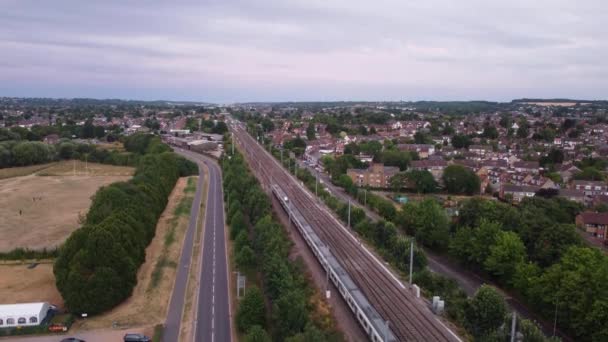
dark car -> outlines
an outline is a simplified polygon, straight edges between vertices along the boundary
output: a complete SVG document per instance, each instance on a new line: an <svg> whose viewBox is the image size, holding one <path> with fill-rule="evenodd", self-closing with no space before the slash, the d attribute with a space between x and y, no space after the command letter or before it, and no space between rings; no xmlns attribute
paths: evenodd
<svg viewBox="0 0 608 342"><path fill-rule="evenodd" d="M66 338L61 340L61 342L86 342L85 340L73 337L69 337L71 338Z"/></svg>
<svg viewBox="0 0 608 342"><path fill-rule="evenodd" d="M151 342L151 339L148 337L142 334L133 333L129 333L124 336L124 342Z"/></svg>

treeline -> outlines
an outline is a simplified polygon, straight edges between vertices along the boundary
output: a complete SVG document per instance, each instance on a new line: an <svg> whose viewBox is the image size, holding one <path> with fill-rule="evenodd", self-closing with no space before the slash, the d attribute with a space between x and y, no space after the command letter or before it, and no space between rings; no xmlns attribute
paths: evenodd
<svg viewBox="0 0 608 342"><path fill-rule="evenodd" d="M33 125L30 129L18 126L14 126L7 128L0 128L0 141L13 140L42 141L46 136L55 134L62 138L71 138L92 139L94 138L99 139L106 138L110 141L115 141L117 136L123 129L116 124L107 128L103 126L94 125L91 119L87 120L81 125L76 124L76 122L70 119L58 119L54 125L50 121L48 125Z"/></svg>
<svg viewBox="0 0 608 342"><path fill-rule="evenodd" d="M161 141L159 137L147 134L137 134L124 139L124 146L127 151L123 152L116 150L110 150L91 144L81 144L65 139L54 145L51 145L36 141L27 141L11 140L0 142L0 168L9 167L35 165L60 160L70 160L74 159L105 164L125 166L136 166L141 155L148 153L159 153L171 151L171 149Z"/></svg>
<svg viewBox="0 0 608 342"><path fill-rule="evenodd" d="M415 237L417 242L429 247L441 250L447 248L451 227L450 220L441 206L435 201L430 199L419 203L409 203L401 210L397 210L391 201L365 190L359 189L347 181L346 190L362 204L370 207L384 219L376 222L370 220L362 209L352 206L350 210L350 224L357 233L374 246L376 251L395 268L404 273L409 272L410 239L403 234L406 232ZM425 254L415 244L413 277L416 284L420 285L427 296L439 295L446 300L446 314L452 321L465 328L467 332L477 339L484 340L507 340L509 333L510 318L504 298L492 287L482 286L473 298L468 298L455 281L429 271ZM348 223L348 203L344 203L316 184L315 177L307 170L293 168L295 160L284 158L283 166L303 182L306 187L313 192L317 191L318 195L330 209L336 212L344 223ZM534 323L524 319L518 319L518 331L524 334L527 341L549 341ZM280 160L279 151L271 150L274 157Z"/></svg>
<svg viewBox="0 0 608 342"><path fill-rule="evenodd" d="M289 255L291 244L282 227L272 216L270 199L263 191L254 176L250 174L242 155L237 154L222 159L223 176L226 199L229 204L227 208L227 220L230 226L230 236L234 241L236 262L240 270L254 270L261 274L263 292L254 286L247 289L245 297L240 301L236 314L236 325L239 331L245 334L244 341L332 341L340 339L326 320L312 318L314 309L310 299L313 292L306 279L304 267L300 260L291 261ZM265 300L270 303L267 311Z"/></svg>
<svg viewBox="0 0 608 342"><path fill-rule="evenodd" d="M133 288L136 284L136 272L145 259L145 250L154 235L157 221L165 207L169 195L179 177L191 175L197 172L197 165L169 151L168 145L164 147L157 136L135 135L127 138L124 145L133 150L135 145L139 148L137 152L144 151L138 161L134 177L126 182L119 182L103 187L97 191L82 227L71 234L60 250L54 268L56 283L68 309L75 313L97 314L112 308L131 295Z"/></svg>
<svg viewBox="0 0 608 342"><path fill-rule="evenodd" d="M342 176L337 184L342 186L362 204L366 204L386 220L395 224L399 231L415 237L416 241L438 252L447 253L468 268L486 274L506 288L511 289L520 294L529 306L549 320L553 319L556 308L562 313L558 320L558 326L582 341L603 341L608 335L606 329L597 328L592 329L595 319L608 316L608 297L596 296L608 275L608 258L599 251L584 246L575 230L574 217L583 209L580 205L562 198L545 199L538 197L525 199L518 207L496 201L474 198L463 202L459 208L459 219L453 223L447 215L444 208L433 199L407 203L399 210L395 210L392 202L358 188ZM466 305L464 293L453 283L424 271L415 274L416 282L448 299L447 313L464 327L468 324L465 319ZM576 286L585 283L584 290L575 291Z"/></svg>
<svg viewBox="0 0 608 342"><path fill-rule="evenodd" d="M49 248L51 249L44 248L41 250L35 250L24 248L19 247L12 250L8 252L0 252L0 260L30 260L51 259L57 257L59 252L59 248Z"/></svg>
<svg viewBox="0 0 608 342"><path fill-rule="evenodd" d="M596 323L608 319L608 296L600 295L608 278L608 257L597 249L585 247L575 230L574 219L581 208L578 204L559 198L546 199L534 197L526 199L517 207L493 201L472 198L461 206L459 219L448 245L449 254L470 267L486 272L503 285L516 291L534 308L550 321L558 310L557 324L579 341L608 341L608 328Z"/></svg>

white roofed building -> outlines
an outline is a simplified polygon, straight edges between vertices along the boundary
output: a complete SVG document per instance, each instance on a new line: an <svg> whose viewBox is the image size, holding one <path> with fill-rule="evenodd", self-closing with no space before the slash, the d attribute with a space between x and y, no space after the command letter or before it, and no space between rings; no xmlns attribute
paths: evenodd
<svg viewBox="0 0 608 342"><path fill-rule="evenodd" d="M38 325L46 318L49 311L52 308L50 304L45 302L40 302L36 303L5 304L0 305L0 328L23 326L31 326Z"/></svg>

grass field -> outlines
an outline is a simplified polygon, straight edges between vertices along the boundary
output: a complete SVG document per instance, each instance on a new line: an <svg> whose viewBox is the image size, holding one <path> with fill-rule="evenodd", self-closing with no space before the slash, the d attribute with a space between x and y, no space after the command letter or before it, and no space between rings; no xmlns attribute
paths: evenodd
<svg viewBox="0 0 608 342"><path fill-rule="evenodd" d="M54 161L53 163L34 165L22 167L18 167L4 168L0 169L0 179L4 179L8 178L24 176L32 174L40 171L52 166L56 164Z"/></svg>
<svg viewBox="0 0 608 342"><path fill-rule="evenodd" d="M85 215L91 203L91 197L99 187L118 181L128 180L133 172L132 168L95 164L89 163L85 170L84 163L60 162L48 166L38 173L29 167L23 169L22 173L31 172L28 176L23 176L0 179L0 233L2 237L0 241L0 252L4 252L20 247L32 249L51 248L60 245L69 235L73 231L79 227L79 217ZM73 176L74 165L77 166L77 176ZM78 172L78 166L82 166L82 172ZM38 176L41 174L49 175L44 177ZM69 172L70 164L72 168Z"/></svg>
<svg viewBox="0 0 608 342"><path fill-rule="evenodd" d="M45 301L56 305L61 308L63 307L63 300L55 285L55 280L52 269L52 264L41 264L29 270L26 265L0 265L0 303L15 303L36 302Z"/></svg>
<svg viewBox="0 0 608 342"><path fill-rule="evenodd" d="M130 176L134 173L134 168L130 167L91 163L87 163L77 160L72 161L62 161L54 164L36 173L39 176L86 176Z"/></svg>

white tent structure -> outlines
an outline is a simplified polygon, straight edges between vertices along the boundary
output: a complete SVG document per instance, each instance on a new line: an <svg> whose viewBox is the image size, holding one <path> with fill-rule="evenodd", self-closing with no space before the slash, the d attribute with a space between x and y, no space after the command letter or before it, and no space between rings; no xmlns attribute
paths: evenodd
<svg viewBox="0 0 608 342"><path fill-rule="evenodd" d="M0 305L0 328L23 326L31 326L38 325L45 319L50 308L49 303L43 302L36 303L30 303L10 304Z"/></svg>

